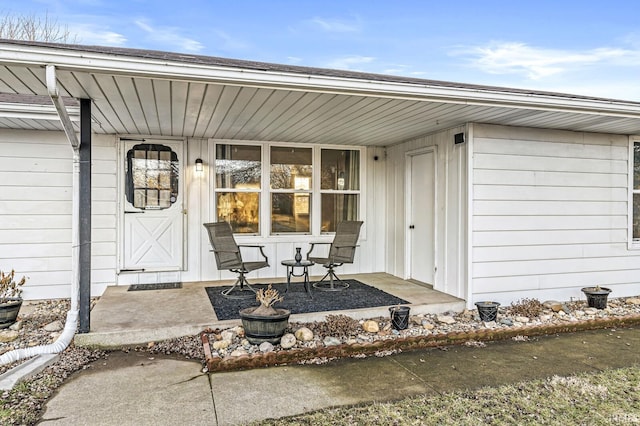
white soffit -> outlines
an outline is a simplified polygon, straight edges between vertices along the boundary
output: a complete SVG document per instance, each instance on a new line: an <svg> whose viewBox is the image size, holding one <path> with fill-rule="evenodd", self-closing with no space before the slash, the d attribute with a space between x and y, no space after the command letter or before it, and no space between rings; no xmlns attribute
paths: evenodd
<svg viewBox="0 0 640 426"><path fill-rule="evenodd" d="M0 43L0 94L47 95L45 64L56 65L59 92L62 97L92 99L93 131L98 133L140 135L179 136L225 139L386 146L469 122L622 134L640 134L640 103L548 94L512 93L500 88L454 87L436 86L329 76L235 68L61 49ZM0 105L0 126L43 129L42 123L55 109L41 105L32 107L37 116L10 117L12 107ZM77 119L77 111L69 107L72 120Z"/></svg>

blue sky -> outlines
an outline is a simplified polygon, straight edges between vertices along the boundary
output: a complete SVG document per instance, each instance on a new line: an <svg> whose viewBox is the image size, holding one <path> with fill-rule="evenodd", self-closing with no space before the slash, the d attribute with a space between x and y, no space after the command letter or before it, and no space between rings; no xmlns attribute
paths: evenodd
<svg viewBox="0 0 640 426"><path fill-rule="evenodd" d="M302 0L198 0L0 0L0 13L36 16L48 15L77 35L80 43L162 50L307 66L345 69L449 81L552 91L640 101L640 4L637 0L621 1L522 0L492 1L370 0L366 1Z"/></svg>

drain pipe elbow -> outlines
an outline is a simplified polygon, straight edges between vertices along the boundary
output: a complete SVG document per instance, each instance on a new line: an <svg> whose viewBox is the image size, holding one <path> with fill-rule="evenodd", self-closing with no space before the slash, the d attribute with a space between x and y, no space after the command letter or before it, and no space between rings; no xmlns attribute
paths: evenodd
<svg viewBox="0 0 640 426"><path fill-rule="evenodd" d="M68 311L65 326L61 334L55 342L51 344L13 350L0 355L0 365L4 365L28 358L43 354L49 354L60 353L66 349L74 338L77 328L79 314L77 310L73 311Z"/></svg>

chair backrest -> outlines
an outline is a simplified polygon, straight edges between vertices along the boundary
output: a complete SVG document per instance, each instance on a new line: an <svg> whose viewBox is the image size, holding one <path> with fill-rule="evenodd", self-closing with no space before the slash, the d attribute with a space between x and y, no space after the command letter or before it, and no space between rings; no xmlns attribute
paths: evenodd
<svg viewBox="0 0 640 426"><path fill-rule="evenodd" d="M362 221L344 221L337 224L336 233L329 252L329 258L336 263L353 263L356 245L358 240L361 227L363 223Z"/></svg>
<svg viewBox="0 0 640 426"><path fill-rule="evenodd" d="M242 263L241 253L234 238L231 226L228 222L217 222L215 223L206 223L202 225L207 229L210 242L213 248L217 266L219 270L226 270L240 267Z"/></svg>

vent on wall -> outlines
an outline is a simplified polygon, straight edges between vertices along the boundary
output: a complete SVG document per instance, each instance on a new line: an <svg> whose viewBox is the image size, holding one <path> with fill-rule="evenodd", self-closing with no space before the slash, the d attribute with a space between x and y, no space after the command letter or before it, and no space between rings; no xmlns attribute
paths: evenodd
<svg viewBox="0 0 640 426"><path fill-rule="evenodd" d="M465 142L465 137L464 133L458 133L454 135L454 144L460 144Z"/></svg>

